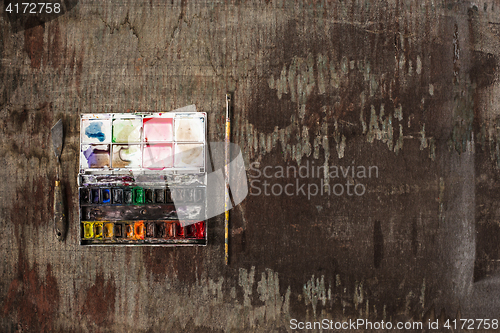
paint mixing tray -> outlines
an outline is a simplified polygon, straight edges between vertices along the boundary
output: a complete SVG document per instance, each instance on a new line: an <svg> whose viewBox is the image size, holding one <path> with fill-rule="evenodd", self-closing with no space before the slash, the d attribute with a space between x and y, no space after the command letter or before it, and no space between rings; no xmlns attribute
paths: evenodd
<svg viewBox="0 0 500 333"><path fill-rule="evenodd" d="M205 219L206 203L206 113L196 112L168 112L166 113L142 113L82 114L80 124L80 171L78 179L79 189L80 232L80 244L85 245L206 245L206 223Z"/></svg>

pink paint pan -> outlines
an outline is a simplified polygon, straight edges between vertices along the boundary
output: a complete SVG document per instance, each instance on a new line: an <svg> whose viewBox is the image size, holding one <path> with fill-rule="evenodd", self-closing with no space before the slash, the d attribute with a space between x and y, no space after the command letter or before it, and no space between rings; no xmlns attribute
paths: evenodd
<svg viewBox="0 0 500 333"><path fill-rule="evenodd" d="M173 140L173 118L161 118L157 117L155 118L144 118L144 135L145 141L150 142L164 142Z"/></svg>
<svg viewBox="0 0 500 333"><path fill-rule="evenodd" d="M143 167L152 170L161 170L167 168L171 168L173 165L173 144L147 144L144 146L143 157Z"/></svg>

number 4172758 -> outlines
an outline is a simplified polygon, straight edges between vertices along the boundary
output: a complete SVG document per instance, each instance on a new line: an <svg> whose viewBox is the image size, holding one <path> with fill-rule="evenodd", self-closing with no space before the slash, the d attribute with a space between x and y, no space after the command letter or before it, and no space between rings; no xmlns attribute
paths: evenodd
<svg viewBox="0 0 500 333"><path fill-rule="evenodd" d="M456 329L458 328L462 330L485 329L498 329L499 325L498 319L470 319L450 320L448 319L443 326L448 329Z"/></svg>
<svg viewBox="0 0 500 333"><path fill-rule="evenodd" d="M16 4L9 3L5 10L5 11L10 13L35 14L45 13L48 14L52 13L56 13L56 14L61 12L61 3L46 3L40 2L42 3L14 3Z"/></svg>

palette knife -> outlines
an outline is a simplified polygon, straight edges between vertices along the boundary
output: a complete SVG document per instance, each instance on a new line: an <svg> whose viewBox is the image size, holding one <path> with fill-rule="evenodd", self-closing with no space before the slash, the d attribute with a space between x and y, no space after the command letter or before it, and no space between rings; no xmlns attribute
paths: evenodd
<svg viewBox="0 0 500 333"><path fill-rule="evenodd" d="M63 124L61 118L53 127L51 130L52 142L53 148L58 162L57 169L57 178L55 182L54 193L54 228L56 237L59 241L63 241L66 235L67 228L63 197L62 194L62 190L59 177L61 165L60 161L60 157L62 152L63 144Z"/></svg>

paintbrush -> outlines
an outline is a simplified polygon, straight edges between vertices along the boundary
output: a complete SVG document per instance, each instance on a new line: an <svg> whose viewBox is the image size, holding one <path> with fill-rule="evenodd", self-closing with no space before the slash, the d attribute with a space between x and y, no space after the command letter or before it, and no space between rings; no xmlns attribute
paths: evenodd
<svg viewBox="0 0 500 333"><path fill-rule="evenodd" d="M232 100L230 93L226 93L226 122L225 145L225 207L225 262L228 266L229 252L228 246L229 240L229 211L230 207L229 186L229 168L230 156L229 152L230 136L230 112Z"/></svg>
<svg viewBox="0 0 500 333"><path fill-rule="evenodd" d="M55 182L54 193L54 228L56 237L59 241L63 241L67 231L67 227L64 206L64 202L62 194L62 189L59 178L61 165L60 158L62 152L63 140L63 124L61 118L53 127L51 130L52 142L55 155L58 163L56 172L57 178Z"/></svg>

